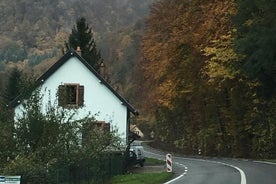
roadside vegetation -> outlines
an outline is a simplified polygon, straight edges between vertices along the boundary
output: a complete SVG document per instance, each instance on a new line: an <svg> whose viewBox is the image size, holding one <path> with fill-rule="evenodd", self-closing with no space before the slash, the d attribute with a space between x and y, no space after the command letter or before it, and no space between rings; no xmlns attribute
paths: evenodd
<svg viewBox="0 0 276 184"><path fill-rule="evenodd" d="M173 177L173 173L164 172L160 173L149 173L135 174L121 175L113 177L110 183L113 184L158 184L163 183L167 181Z"/></svg>
<svg viewBox="0 0 276 184"><path fill-rule="evenodd" d="M275 34L276 26L275 18L276 14L276 1L264 1L254 0L250 1L238 0L233 1L217 0L186 0L182 1L176 0L160 0L153 4L146 26L142 47L143 60L141 64L142 72L144 77L141 83L138 94L144 103L142 107L146 113L152 112L154 125L155 139L170 146L174 146L185 154L198 154L210 156L218 156L263 159L273 159L276 155L276 70L275 54L276 40Z"/></svg>
<svg viewBox="0 0 276 184"><path fill-rule="evenodd" d="M173 173L163 172L154 172L150 173L146 172L148 173L132 173L123 175L119 175L112 178L110 182L112 184L154 184L158 184L163 183L169 180L173 177ZM152 166L165 165L165 161L160 160L152 158L147 158L149 157L146 158L145 167L150 166Z"/></svg>
<svg viewBox="0 0 276 184"><path fill-rule="evenodd" d="M145 164L145 166L149 166L160 165L165 164L165 161L160 160L152 158L147 158L149 157L145 158L146 159Z"/></svg>

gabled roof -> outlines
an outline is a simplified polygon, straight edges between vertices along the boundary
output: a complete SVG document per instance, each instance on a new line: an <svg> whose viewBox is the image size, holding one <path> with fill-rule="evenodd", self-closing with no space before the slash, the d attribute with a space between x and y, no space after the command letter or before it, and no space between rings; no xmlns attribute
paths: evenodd
<svg viewBox="0 0 276 184"><path fill-rule="evenodd" d="M43 83L45 81L56 71L65 63L72 57L77 57L79 60L81 62L98 78L100 82L104 85L121 101L122 105L125 105L128 109L131 112L135 115L139 115L138 111L119 94L118 94L110 84L92 67L88 64L86 60L80 56L77 52L73 50L69 50L68 52L55 63L43 74L37 79L36 83L37 87ZM11 102L10 106L12 106L14 107L20 103L18 100L19 98L18 96L16 99Z"/></svg>

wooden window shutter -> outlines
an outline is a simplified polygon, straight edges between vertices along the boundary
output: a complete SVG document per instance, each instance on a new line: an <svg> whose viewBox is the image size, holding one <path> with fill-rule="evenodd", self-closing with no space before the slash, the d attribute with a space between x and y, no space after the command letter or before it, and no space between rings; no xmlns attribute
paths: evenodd
<svg viewBox="0 0 276 184"><path fill-rule="evenodd" d="M80 85L79 87L78 85L78 106L83 106L84 104L84 86Z"/></svg>
<svg viewBox="0 0 276 184"><path fill-rule="evenodd" d="M65 106L66 104L66 93L65 95L66 91L66 86L62 85L59 85L58 90L58 105L61 106Z"/></svg>

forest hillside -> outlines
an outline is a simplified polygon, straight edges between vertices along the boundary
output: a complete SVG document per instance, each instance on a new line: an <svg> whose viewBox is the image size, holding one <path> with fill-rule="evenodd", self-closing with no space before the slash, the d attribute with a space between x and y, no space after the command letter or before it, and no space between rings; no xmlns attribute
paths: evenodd
<svg viewBox="0 0 276 184"><path fill-rule="evenodd" d="M82 17L86 18L88 24L93 30L97 47L101 52L113 84L121 89L122 84L127 82L126 75L130 75L132 71L126 72L127 69L131 67L137 58L137 49L132 47L137 46L139 41L143 23L142 19L148 14L150 5L155 0L141 0L137 1L125 0L63 0L59 1L33 0L0 0L0 25L0 72L7 71L15 65L24 71L32 72L36 75L40 75L43 72L55 61L62 55L62 51L70 33L78 18ZM123 92L127 90L120 90Z"/></svg>
<svg viewBox="0 0 276 184"><path fill-rule="evenodd" d="M231 1L227 0L186 0L182 1L174 0L168 1L162 0L155 3L152 7L142 45L143 60L141 64L144 79L143 88L144 101L149 111L155 114L156 120L155 134L161 141L174 146L189 154L196 154L199 148L204 155L218 155L230 157L275 158L276 154L276 58L276 39L275 35L276 27L276 1L263 0L265 1L254 0L250 1L238 0Z"/></svg>

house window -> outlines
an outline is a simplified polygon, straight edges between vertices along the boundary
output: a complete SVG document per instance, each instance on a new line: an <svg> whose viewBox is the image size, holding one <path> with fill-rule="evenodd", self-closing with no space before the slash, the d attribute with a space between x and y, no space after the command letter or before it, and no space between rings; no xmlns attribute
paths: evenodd
<svg viewBox="0 0 276 184"><path fill-rule="evenodd" d="M110 131L110 123L106 123L105 121L96 121L94 122L88 122L84 124L83 123L82 137L82 141L83 145L88 145L93 138L97 137L101 144L105 145L109 145L110 143L111 136Z"/></svg>
<svg viewBox="0 0 276 184"><path fill-rule="evenodd" d="M99 131L100 131L104 134L109 134L110 132L110 123L106 123L105 121L97 121L95 122L94 123L94 128Z"/></svg>
<svg viewBox="0 0 276 184"><path fill-rule="evenodd" d="M65 85L60 85L58 89L58 102L59 106L66 107L72 107L76 108L82 106L83 106L84 98L84 86L77 84L63 84Z"/></svg>
<svg viewBox="0 0 276 184"><path fill-rule="evenodd" d="M111 140L110 127L110 123L106 123L105 121L97 121L95 122L94 123L94 130L95 130L102 135L101 137L102 141L101 139L102 144L107 146L108 145L109 145Z"/></svg>

